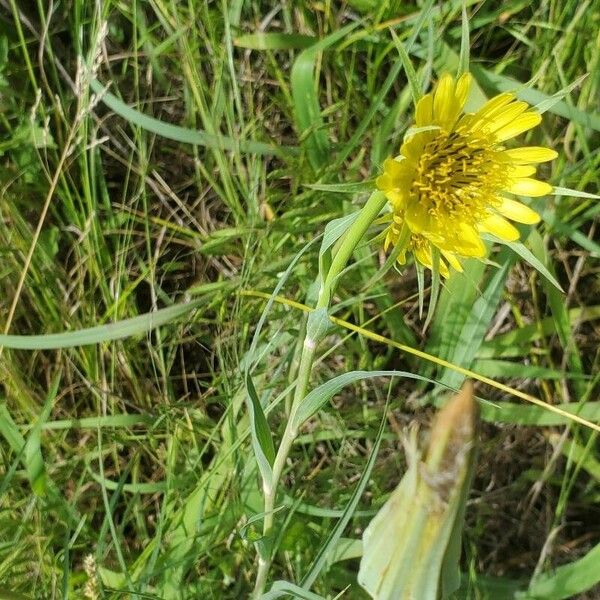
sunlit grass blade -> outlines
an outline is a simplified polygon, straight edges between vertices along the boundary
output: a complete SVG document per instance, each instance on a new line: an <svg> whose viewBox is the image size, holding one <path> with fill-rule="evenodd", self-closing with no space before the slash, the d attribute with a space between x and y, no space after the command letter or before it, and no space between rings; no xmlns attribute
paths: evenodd
<svg viewBox="0 0 600 600"><path fill-rule="evenodd" d="M440 295L438 306L429 334L425 350L442 358L449 359L455 350L462 331L469 316L469 310L475 303L479 294L479 290L484 283L485 265L478 260L465 261L464 273L455 273L445 284ZM431 365L423 364L420 372L430 374Z"/></svg>
<svg viewBox="0 0 600 600"><path fill-rule="evenodd" d="M572 373L563 369L542 367L537 365L529 365L518 362L511 362L507 360L497 360L483 359L474 361L473 370L484 372L489 376L499 379L507 378L544 380L542 379L585 379L589 377L580 373Z"/></svg>
<svg viewBox="0 0 600 600"><path fill-rule="evenodd" d="M545 336L553 335L556 331L556 326L553 317L547 317L537 322L527 324L494 337L483 343L478 354L478 359L498 358L512 356L521 356L524 349L529 347ZM568 310L568 318L570 322L584 323L600 318L600 306L591 306L587 307L575 307Z"/></svg>
<svg viewBox="0 0 600 600"><path fill-rule="evenodd" d="M375 184L373 180L368 180L366 181L351 183L329 184L314 183L312 184L304 184L304 187L317 191L320 191L343 194L354 194L362 192L371 192Z"/></svg>
<svg viewBox="0 0 600 600"><path fill-rule="evenodd" d="M545 410L541 407L507 402L502 401L493 403L481 403L481 417L484 421L529 426L538 426L542 427L568 425L570 420L566 415L575 414L591 422L600 423L600 403L596 402L578 403L570 403L555 405L561 410L562 414Z"/></svg>
<svg viewBox="0 0 600 600"><path fill-rule="evenodd" d="M307 48L318 42L318 39L312 36L299 34L270 32L266 33L260 33L243 34L234 39L234 44L239 47L257 50L279 50L302 49Z"/></svg>
<svg viewBox="0 0 600 600"><path fill-rule="evenodd" d="M478 381L554 413L566 418L570 421L579 423L595 431L600 432L600 426L577 415L565 411L554 405L547 403L532 395L494 380L484 375L480 374L444 359L439 358L428 353L390 339L357 325L336 317L330 316L331 321L335 324L373 340L390 346L462 375ZM272 299L277 302L310 313L313 309L301 303L279 296ZM271 295L262 292L250 290L244 290L241 295L244 295L270 299Z"/></svg>
<svg viewBox="0 0 600 600"><path fill-rule="evenodd" d="M496 310L501 297L508 274L512 265L506 251L501 262L502 266L494 272L471 307L467 308L467 315L460 332L456 339L453 351L447 357L449 362L470 368L474 361L479 347L483 341L491 319ZM460 385L462 378L456 371L446 370L441 377L441 381L453 387Z"/></svg>
<svg viewBox="0 0 600 600"><path fill-rule="evenodd" d="M42 425L42 430L92 429L96 430L100 428L130 428L139 425L147 426L156 423L156 416L139 414L112 414L112 415L93 417L86 417L45 421Z"/></svg>

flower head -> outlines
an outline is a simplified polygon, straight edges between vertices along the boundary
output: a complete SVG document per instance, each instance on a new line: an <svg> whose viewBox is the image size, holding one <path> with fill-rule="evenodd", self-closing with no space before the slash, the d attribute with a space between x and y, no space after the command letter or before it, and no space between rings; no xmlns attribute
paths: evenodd
<svg viewBox="0 0 600 600"><path fill-rule="evenodd" d="M441 77L434 92L424 95L416 105L415 126L408 132L397 158L388 158L384 163L384 171L377 179L377 187L385 193L391 205L391 222L386 234L385 247L396 246L399 262L404 264L406 251L412 251L419 262L430 269L438 262L440 273L447 278L449 272L448 265L461 272L459 257L483 257L486 251L480 234L490 233L503 240L512 241L519 239L519 232L507 219L520 223L533 224L539 222L539 215L527 206L506 195L542 196L551 192L552 186L531 177L537 172L534 164L551 160L557 156L556 151L541 147L506 148L503 143L541 123L541 115L511 93L502 93L488 101L475 113L463 113L471 83L471 76L465 73L457 81L447 73Z"/></svg>

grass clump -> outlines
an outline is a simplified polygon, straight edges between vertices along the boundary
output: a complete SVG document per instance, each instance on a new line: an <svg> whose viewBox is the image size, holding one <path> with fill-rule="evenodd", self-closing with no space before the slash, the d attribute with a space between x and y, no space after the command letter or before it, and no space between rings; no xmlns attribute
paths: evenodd
<svg viewBox="0 0 600 600"><path fill-rule="evenodd" d="M476 379L482 422L471 494L466 504L459 598L594 598L598 591L598 316L598 131L598 9L594 3L434 3L202 2L18 2L0 1L0 152L0 300L3 332L0 369L0 596L23 598L85 597L242 598L251 596L263 560L264 589L304 597L367 598L357 582L361 535L407 470L401 441L410 422L427 427L446 387L458 388L466 375ZM395 155L412 121L412 94L468 64L479 100L510 90L544 113L542 124L523 143L557 149L559 158L539 170L555 195L527 203L543 218L539 226L520 228L522 247L491 244L486 262L470 259L446 280L424 272L410 257L402 268L381 251L383 223L360 229L354 215L369 202L386 157ZM306 335L312 341L310 363L301 359ZM352 246L342 234L350 228L358 233Z"/></svg>

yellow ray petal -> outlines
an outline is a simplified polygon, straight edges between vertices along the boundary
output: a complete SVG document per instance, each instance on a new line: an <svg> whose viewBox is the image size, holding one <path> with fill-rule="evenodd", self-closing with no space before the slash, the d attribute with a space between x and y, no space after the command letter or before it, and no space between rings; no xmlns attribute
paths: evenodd
<svg viewBox="0 0 600 600"><path fill-rule="evenodd" d="M467 256L481 257L485 255L485 247L476 230L471 226L465 223L461 223L459 226L457 235L458 243L453 239L453 243L456 247L459 254Z"/></svg>
<svg viewBox="0 0 600 600"><path fill-rule="evenodd" d="M519 239L520 235L518 230L505 219L503 217L493 214L495 215L490 215L481 222L480 228L484 231L491 233L501 239L508 241L515 241Z"/></svg>
<svg viewBox="0 0 600 600"><path fill-rule="evenodd" d="M440 258L439 263L439 271L441 276L446 279L449 278L450 274L448 267L444 261Z"/></svg>
<svg viewBox="0 0 600 600"><path fill-rule="evenodd" d="M419 245L413 251L416 258L421 264L430 269L433 267L432 262L431 249L430 244L426 247Z"/></svg>
<svg viewBox="0 0 600 600"><path fill-rule="evenodd" d="M527 103L519 101L515 101L502 108L503 109L497 111L491 116L487 117L488 124L486 128L493 132L497 131L511 123L520 115L527 110L529 106Z"/></svg>
<svg viewBox="0 0 600 600"><path fill-rule="evenodd" d="M396 189L391 189L386 191L385 190L385 195L392 205L395 210L399 210L405 207L406 201L406 196L400 191Z"/></svg>
<svg viewBox="0 0 600 600"><path fill-rule="evenodd" d="M412 201L409 205L406 210L405 216L406 222L410 230L414 233L419 233L429 228L430 219L427 211L416 202Z"/></svg>
<svg viewBox="0 0 600 600"><path fill-rule="evenodd" d="M517 201L506 198L501 198L501 204L495 208L504 216L516 222L527 224L534 224L540 222L540 216L534 211L525 205Z"/></svg>
<svg viewBox="0 0 600 600"><path fill-rule="evenodd" d="M485 255L485 246L481 240L477 231L471 225L462 224L457 227L457 232L455 236L451 238L447 238L443 239L438 242L433 242L440 250L458 255L464 257L473 257L480 258Z"/></svg>
<svg viewBox="0 0 600 600"><path fill-rule="evenodd" d="M415 111L415 121L417 128L431 124L433 119L433 98L431 94L426 94L417 103Z"/></svg>
<svg viewBox="0 0 600 600"><path fill-rule="evenodd" d="M512 101L516 96L512 93L505 92L500 94L489 100L474 114L477 120L490 118L497 111Z"/></svg>
<svg viewBox="0 0 600 600"><path fill-rule="evenodd" d="M443 256L454 269L459 272L463 272L462 266L460 262L453 253L442 250L440 251Z"/></svg>
<svg viewBox="0 0 600 600"><path fill-rule="evenodd" d="M376 186L379 190L384 191L389 190L393 188L393 184L391 178L388 173L384 173L379 176L375 179Z"/></svg>
<svg viewBox="0 0 600 600"><path fill-rule="evenodd" d="M517 178L528 177L536 173L536 167L529 165L517 165L511 169L510 174L511 178Z"/></svg>
<svg viewBox="0 0 600 600"><path fill-rule="evenodd" d="M390 232L388 231L385 238L384 245L384 252L386 252L387 253L390 246L393 242L393 238Z"/></svg>
<svg viewBox="0 0 600 600"><path fill-rule="evenodd" d="M400 150L402 156L408 160L413 161L413 163L417 162L421 155L426 142L429 140L425 137L427 132L422 132L416 134L403 143Z"/></svg>
<svg viewBox="0 0 600 600"><path fill-rule="evenodd" d="M557 152L549 148L541 147L532 146L528 147L522 147L503 151L503 154L515 163L519 164L538 163L553 160L558 156Z"/></svg>
<svg viewBox="0 0 600 600"><path fill-rule="evenodd" d="M457 104L460 110L462 110L467 100L472 82L472 76L468 73L464 73L458 80L456 86L455 95Z"/></svg>
<svg viewBox="0 0 600 600"><path fill-rule="evenodd" d="M384 172L386 173L392 178L396 178L400 176L404 171L402 164L402 162L392 158L388 158L383 162Z"/></svg>
<svg viewBox="0 0 600 600"><path fill-rule="evenodd" d="M449 117L456 109L455 102L455 84L454 79L447 73L440 78L436 88L433 104L433 116L435 121L442 126L446 125Z"/></svg>
<svg viewBox="0 0 600 600"><path fill-rule="evenodd" d="M543 196L552 192L553 188L552 186L545 182L530 178L521 178L513 181L513 182L508 189L509 192L519 195L534 197Z"/></svg>
<svg viewBox="0 0 600 600"><path fill-rule="evenodd" d="M397 262L401 265L405 265L406 263L406 251L405 249L401 251L400 252L397 257Z"/></svg>
<svg viewBox="0 0 600 600"><path fill-rule="evenodd" d="M541 121L541 114L532 111L528 111L519 115L510 123L495 132L496 141L499 142L512 138L538 125Z"/></svg>
<svg viewBox="0 0 600 600"><path fill-rule="evenodd" d="M420 263L430 270L433 270L433 258L430 243L425 247L419 246L413 250L415 257L418 261ZM445 278L448 278L450 273L448 267L444 261L440 258L438 262L439 270L440 275Z"/></svg>

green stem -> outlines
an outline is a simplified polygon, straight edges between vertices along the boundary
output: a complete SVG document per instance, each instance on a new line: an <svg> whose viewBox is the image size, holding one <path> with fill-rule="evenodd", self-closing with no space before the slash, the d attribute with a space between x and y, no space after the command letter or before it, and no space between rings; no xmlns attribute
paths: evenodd
<svg viewBox="0 0 600 600"><path fill-rule="evenodd" d="M373 193L359 214L346 233L340 246L338 251L335 255L319 295L319 300L316 308L328 307L339 276L342 271L345 267L352 253L370 226L377 217L387 201L383 192L378 191Z"/></svg>
<svg viewBox="0 0 600 600"><path fill-rule="evenodd" d="M273 465L271 486L264 486L264 507L263 538L268 538L271 534L273 526L273 517L278 486L289 454L298 432L294 425L296 412L306 396L317 345L320 340L310 338L307 331L305 336L298 371L296 387L289 416ZM316 309L328 308L339 276L345 267L353 252L386 203L386 198L382 192L376 191L370 197L346 233L333 260L320 290ZM263 594L273 557L272 548L267 557L260 555L253 597L257 600Z"/></svg>

